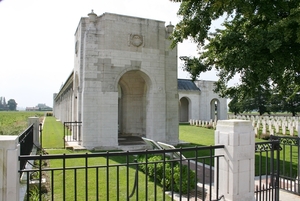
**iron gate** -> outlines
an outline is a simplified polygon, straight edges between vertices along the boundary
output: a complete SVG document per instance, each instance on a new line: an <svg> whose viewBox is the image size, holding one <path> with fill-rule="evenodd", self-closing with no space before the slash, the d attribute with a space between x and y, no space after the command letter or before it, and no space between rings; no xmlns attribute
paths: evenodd
<svg viewBox="0 0 300 201"><path fill-rule="evenodd" d="M280 161L280 145L278 140L271 139L271 141L265 142L257 142L255 145L255 172L257 176L255 180L255 197L257 201L279 201L279 173L280 165L279 167Z"/></svg>
<svg viewBox="0 0 300 201"><path fill-rule="evenodd" d="M73 122L64 122L64 149L65 147L66 142L81 142L81 130L82 122L78 122L77 121Z"/></svg>
<svg viewBox="0 0 300 201"><path fill-rule="evenodd" d="M300 175L300 145L299 147L300 138L298 137L286 136L271 136L271 139L279 141L281 149L282 149L280 159L280 165L279 184L279 188L288 192L300 195L300 179L299 181Z"/></svg>

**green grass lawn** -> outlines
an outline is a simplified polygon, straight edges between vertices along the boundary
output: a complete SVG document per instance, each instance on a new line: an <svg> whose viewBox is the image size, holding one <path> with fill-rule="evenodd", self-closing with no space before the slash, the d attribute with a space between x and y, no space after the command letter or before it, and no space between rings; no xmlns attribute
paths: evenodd
<svg viewBox="0 0 300 201"><path fill-rule="evenodd" d="M64 138L63 129L63 124L59 121L57 121L55 117L51 116L49 116L45 118L42 134L42 144L43 148L48 149L60 149L64 148L64 143L63 136Z"/></svg>
<svg viewBox="0 0 300 201"><path fill-rule="evenodd" d="M0 135L18 135L22 133L28 126L28 118L31 117L39 117L41 121L44 116L45 112L33 111L0 111Z"/></svg>
<svg viewBox="0 0 300 201"><path fill-rule="evenodd" d="M179 128L179 137L180 141L188 142L191 144L188 146L205 146L214 145L214 130L212 129L208 129L201 127L192 126L188 125L180 125Z"/></svg>
<svg viewBox="0 0 300 201"><path fill-rule="evenodd" d="M43 132L43 146L49 154L74 154L75 152L69 150L62 149L64 145L63 136L63 124L55 119L54 117L46 117ZM208 146L214 145L214 130L205 128L187 125L179 125L179 137L181 142L186 142L178 146L181 147ZM88 185L88 195L89 199L95 199L96 183L106 183L106 170L103 169L92 168L88 170L88 183L84 182L86 173L84 169L76 171L77 177L77 193L79 197L78 200L84 200L86 195L84 190L86 185ZM66 200L73 200L75 191L74 174L74 170L69 170L67 173L65 183L67 190L70 194ZM55 199L61 200L63 193L62 189L63 179L60 175L62 171L58 171L52 176L54 177L55 193ZM281 165L281 169L285 169L296 167L297 161L297 152L293 149L285 151L285 153L281 152L281 156L288 160L289 154L290 152L294 162ZM116 199L116 170L112 170L108 173L111 180L108 191L112 200ZM126 183L127 183L125 175L128 173L126 168L121 168L119 177L120 193L125 196L127 192ZM69 159L66 163L68 167L82 166L86 165L83 159ZM90 166L102 164L106 165L106 159L97 157L89 159L88 164ZM127 162L125 158L116 158L108 160L110 164L119 164ZM54 160L50 164L51 168L56 167L62 167L62 161ZM134 177L135 168L129 168L130 182L132 185ZM263 163L259 168L256 164L256 175L260 167L263 171L262 174L269 170L265 167L268 165ZM99 191L103 195L107 193L107 188L104 184L99 187ZM146 185L143 177L143 173L138 173L141 174L138 185L142 186ZM148 182L150 193L153 193L154 187L153 182ZM198 156L209 155L209 151L199 151ZM196 154L193 152L186 152L183 154L187 157L192 157ZM259 158L257 153L255 157L255 163L258 164ZM139 196L146 196L142 189L141 192L139 190ZM93 153L89 151L76 152L77 153ZM263 153L263 161L267 159ZM159 186L157 190L161 191L163 190ZM213 165L213 161L206 162ZM260 139L256 139L256 141L265 141ZM95 174L101 175L96 178ZM294 170L292 174L296 174Z"/></svg>
<svg viewBox="0 0 300 201"><path fill-rule="evenodd" d="M65 185L65 200L74 201L76 196L77 200L85 200L86 196L90 200L95 200L97 189L98 191L100 200L106 198L107 194L110 200L117 200L117 194L121 200L126 198L131 192L133 188L135 172L135 168L133 167L120 166L120 164L126 164L126 157L114 156L107 161L105 157L95 157L89 158L87 163L84 158L66 159L65 163L68 168L65 173L65 179L62 175L63 170L54 171L52 178L54 185L54 200L63 200L63 185ZM128 200L144 200L146 196L145 189L148 189L148 200L154 200L154 192L155 186L157 192L156 200L163 200L163 195L164 195L162 187L156 186L151 181L147 180L147 187L145 188L146 184L145 176L146 175L139 171L138 190L138 199L136 199L136 194ZM48 149L49 154L74 154L73 151L62 149ZM62 160L51 160L50 165L51 168L58 168L63 166ZM75 154L93 154L89 151L79 151ZM114 167L106 168L107 162ZM129 181L127 184L127 173L129 176ZM85 170L86 162L89 169ZM165 200L171 200L168 196ZM133 161L132 156L129 161ZM107 178L107 173L110 176ZM110 184L107 187L106 183ZM86 174L88 179L86 181Z"/></svg>
<svg viewBox="0 0 300 201"><path fill-rule="evenodd" d="M189 144L182 144L177 147L206 146L214 145L214 130L205 128L187 125L179 125L179 136L180 140L185 142L189 142ZM280 160L281 158L280 169L281 174L292 178L295 178L297 174L298 152L298 147L296 146L281 145L285 150L280 152ZM255 174L258 175L260 171L262 174L266 174L266 172L270 172L270 160L266 160L271 156L269 155L267 156L265 152L260 153L255 153L255 164L261 164L255 166ZM203 156L203 155L207 156L210 154L208 149L203 151L198 151L198 156ZM195 152L184 152L185 157L195 157ZM255 142L266 142L266 140L255 138ZM207 161L206 164L211 165L209 164L214 164L214 161Z"/></svg>
<svg viewBox="0 0 300 201"><path fill-rule="evenodd" d="M98 191L100 195L100 198L104 198L108 191L110 200L117 200L117 193L118 193L121 198L126 198L128 193L126 176L128 170L129 178L129 195L133 187L135 171L134 167L127 168L123 166L119 168L119 175L117 174L117 167L109 169L109 186L100 184L106 184L107 180L106 175L107 171L106 168L95 168L98 166L106 166L107 162L105 158L94 157L96 158L89 158L88 163L89 168L87 173L88 177L87 184L85 181L85 177L86 173L84 168L76 170L76 184L74 181L75 172L73 167L85 166L85 161L83 158L69 159L66 160L66 165L68 169L64 180L62 176L62 170L54 171L53 178L51 178L54 183L54 200L63 200L63 184L65 184L67 193L65 199L72 201L75 199L75 191L77 195L77 200L85 200L87 195L88 200L95 200L97 184L99 184ZM74 151L63 149L63 124L55 119L54 117L46 117L43 132L43 146L49 154L84 154L86 153L91 154L96 152L86 151ZM154 190L158 191L156 200L162 200L163 193L160 193L164 190L159 186L155 186L153 182L147 181L148 197L149 200L154 200ZM146 197L145 186L145 175L141 172L139 172L139 178L138 183L141 187L138 192L138 199L142 200ZM126 158L122 157L114 157L109 159L109 164L119 164L126 163ZM58 168L63 167L62 160L50 160L50 168ZM118 187L119 186L118 192L116 190L117 185L116 183L118 175L119 179ZM88 192L86 196L85 192L86 187L88 187ZM136 200L135 194L130 200ZM168 196L165 200L171 200ZM129 161L133 161L132 157Z"/></svg>

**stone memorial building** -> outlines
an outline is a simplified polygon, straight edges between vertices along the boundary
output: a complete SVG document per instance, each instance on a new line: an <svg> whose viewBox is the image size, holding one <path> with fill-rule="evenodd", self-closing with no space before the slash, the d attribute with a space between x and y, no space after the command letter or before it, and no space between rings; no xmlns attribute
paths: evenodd
<svg viewBox="0 0 300 201"><path fill-rule="evenodd" d="M226 112L226 103L210 90L213 95L201 99L201 85L206 81L200 81L198 86L193 82L196 88L184 90L178 88L180 80L177 79L177 48L171 49L169 37L175 27L171 24L166 26L165 22L115 14L107 13L97 16L93 11L86 17L82 17L76 30L75 35L74 69L58 93L54 93L54 102L53 109L55 117L63 122L78 121L82 122L81 132L81 146L91 149L105 149L118 147L118 138L125 136L142 136L158 141L174 144L178 144L178 123L180 119L186 121L190 118L202 118L211 119L211 114L201 113L201 107L207 107L201 101L213 102L218 101L218 108L224 107ZM226 113L218 109L218 119L226 119ZM212 96L213 100L206 100ZM184 109L179 108L183 105ZM215 116L215 108L213 113Z"/></svg>

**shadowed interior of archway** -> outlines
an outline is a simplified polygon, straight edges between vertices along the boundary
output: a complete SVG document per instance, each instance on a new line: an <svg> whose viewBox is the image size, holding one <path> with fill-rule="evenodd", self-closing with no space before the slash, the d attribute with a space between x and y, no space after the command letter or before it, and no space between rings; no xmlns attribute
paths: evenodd
<svg viewBox="0 0 300 201"><path fill-rule="evenodd" d="M146 137L146 106L147 86L146 82L142 76L140 71L135 70L131 71L125 73L121 78L119 82L119 87L118 114L119 134L118 133L119 140L119 144L122 143L124 138L132 140L132 144L141 141L140 137ZM129 140L124 140L127 142Z"/></svg>

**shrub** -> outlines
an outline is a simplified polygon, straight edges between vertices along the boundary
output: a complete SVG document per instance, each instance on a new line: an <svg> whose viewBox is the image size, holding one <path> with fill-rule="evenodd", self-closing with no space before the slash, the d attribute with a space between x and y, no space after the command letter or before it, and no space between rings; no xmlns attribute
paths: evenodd
<svg viewBox="0 0 300 201"><path fill-rule="evenodd" d="M196 176L195 172L189 169L188 166L184 165L180 168L180 167L181 166L177 165L174 170L174 191L179 192L180 192L180 186L181 188L181 192L184 193L188 193L188 189L195 189L196 185ZM180 173L181 171L181 175L180 177ZM180 184L180 180L181 178L181 182ZM189 184L189 188L188 186Z"/></svg>
<svg viewBox="0 0 300 201"><path fill-rule="evenodd" d="M271 139L270 138L270 135L268 134L261 134L260 137L260 139L267 140Z"/></svg>
<svg viewBox="0 0 300 201"><path fill-rule="evenodd" d="M205 128L210 129L214 129L213 125L211 125L207 124L205 127Z"/></svg>
<svg viewBox="0 0 300 201"><path fill-rule="evenodd" d="M147 164L147 170L146 167L146 157L139 157L138 161L142 163L139 167L142 172L147 173L151 180L155 180L163 186L164 186L165 190L172 190L176 192L180 192L184 194L188 193L188 189L193 190L196 185L196 181L197 181L195 172L191 170L185 165L180 166L179 162L172 162L168 161L163 164L163 157L160 155L153 155L148 157Z"/></svg>
<svg viewBox="0 0 300 201"><path fill-rule="evenodd" d="M53 116L53 113L52 112L48 112L47 111L46 116Z"/></svg>
<svg viewBox="0 0 300 201"><path fill-rule="evenodd" d="M35 185L32 185L28 188L30 188L29 191L29 200L32 201L40 201L40 194L39 188ZM43 193L41 197L42 199L41 201L46 201L48 200L46 195L44 194ZM27 201L27 197L25 197L24 200Z"/></svg>

